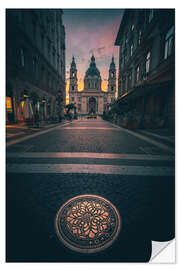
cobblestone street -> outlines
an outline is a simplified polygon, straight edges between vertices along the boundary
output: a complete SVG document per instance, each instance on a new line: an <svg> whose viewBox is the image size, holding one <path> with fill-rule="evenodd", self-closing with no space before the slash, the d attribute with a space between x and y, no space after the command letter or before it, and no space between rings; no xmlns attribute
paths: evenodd
<svg viewBox="0 0 180 270"><path fill-rule="evenodd" d="M150 135L123 129L101 119L84 119L55 126L43 132L37 132L22 140L21 136L7 147L7 168L6 201L7 213L6 228L7 246L6 254L8 262L84 262L148 262L152 256L152 241L168 241L174 238L174 199L175 195L174 170L174 156L172 143L166 144L164 139L159 138L158 140ZM121 221L120 233L112 244L100 251L92 253L83 253L75 251L68 247L58 238L55 227L55 221L57 213L61 206L73 197L86 194L90 194L103 197L115 206L120 215Z"/></svg>

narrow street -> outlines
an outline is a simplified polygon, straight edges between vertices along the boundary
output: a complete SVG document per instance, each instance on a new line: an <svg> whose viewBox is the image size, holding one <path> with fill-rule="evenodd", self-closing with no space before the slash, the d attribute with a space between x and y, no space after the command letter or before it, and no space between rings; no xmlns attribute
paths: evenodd
<svg viewBox="0 0 180 270"><path fill-rule="evenodd" d="M150 135L123 129L101 119L88 119L82 118L69 123L62 124L30 137L26 140L21 141L21 138L7 147L6 208L6 234L7 238L6 249L7 261L36 262L147 262L151 259L151 241L168 241L174 238L174 199L175 195L174 168L174 157L172 144L166 140L161 140ZM106 248L101 251L92 253L81 253L70 248L58 238L56 224L56 216L60 208L73 197L87 194L96 195L104 198L113 204L119 213L120 217L120 231L115 240Z"/></svg>

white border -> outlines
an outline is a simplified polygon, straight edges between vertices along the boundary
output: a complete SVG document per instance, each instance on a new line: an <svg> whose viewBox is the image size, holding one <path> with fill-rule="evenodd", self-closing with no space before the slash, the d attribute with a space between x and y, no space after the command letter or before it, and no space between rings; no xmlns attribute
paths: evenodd
<svg viewBox="0 0 180 270"><path fill-rule="evenodd" d="M156 8L176 8L176 18L180 16L178 8L178 1L159 1L155 0L147 1L112 1L95 1L95 0L84 2L86 1L78 1L78 0L71 2L63 1L65 2L56 1L44 2L31 0L30 4L26 1L13 1L6 0L1 3L0 8L0 34L1 40L0 44L1 48L0 52L1 66L1 78L3 78L1 81L1 93L0 104L0 121L1 139L4 135L4 130L5 124L3 124L5 119L4 110L5 99L4 95L5 77L4 71L5 55L5 27L4 18L5 20L4 11L5 8L23 8L21 7L27 8L32 7L36 8L40 7L47 8L57 7L68 8L82 8L80 7L86 8L93 7L100 8ZM1 210L2 216L0 225L1 237L1 267L6 268L14 267L12 269L24 269L25 266L27 270L33 268L38 270L42 267L49 270L49 266L56 268L62 267L77 269L84 269L84 267L91 269L92 268L99 268L99 264L74 264L72 267L72 264L49 264L22 264L14 264L8 265L4 263L5 255L5 221L5 180L4 158L5 152L5 142L1 144L1 175L3 175L3 181L1 181ZM131 267L137 267L138 270L145 266L144 264L125 264L121 265L117 264L103 264L103 269L108 269L112 266L115 270L122 266L124 270L125 269L129 269ZM148 265L148 267L154 267L158 269L162 267L163 270L170 265L161 265L161 266L157 265ZM176 119L179 115L179 110L177 105L176 107ZM169 253L165 255L165 257L169 256L174 248L175 247L171 247ZM177 120L176 123L176 137L179 131L179 126L177 126ZM177 100L179 101L178 95L179 95L177 90L176 95L176 106L177 104ZM176 180L176 195L177 195L178 184ZM176 196L177 200L176 203L176 208L178 203L179 197L180 196ZM176 142L176 149L180 150L179 149L178 142ZM177 49L176 54L176 59L179 59ZM176 220L180 219L179 218L176 210ZM179 177L179 170L177 170L177 180ZM176 20L176 29L179 27ZM178 159L178 152L175 159ZM179 265L177 264L172 267L176 267ZM178 35L176 38L179 41ZM178 84L176 83L176 89ZM180 31L176 30L177 33Z"/></svg>

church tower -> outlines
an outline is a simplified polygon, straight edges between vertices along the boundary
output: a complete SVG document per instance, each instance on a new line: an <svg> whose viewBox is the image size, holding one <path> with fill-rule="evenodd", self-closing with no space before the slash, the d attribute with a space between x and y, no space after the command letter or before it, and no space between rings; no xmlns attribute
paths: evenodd
<svg viewBox="0 0 180 270"><path fill-rule="evenodd" d="M112 57L112 61L110 65L109 71L108 86L108 92L114 94L115 94L116 90L116 69L114 61L114 57Z"/></svg>
<svg viewBox="0 0 180 270"><path fill-rule="evenodd" d="M69 93L73 93L78 91L77 76L77 72L75 60L73 55L72 60L70 71L70 80L69 89Z"/></svg>

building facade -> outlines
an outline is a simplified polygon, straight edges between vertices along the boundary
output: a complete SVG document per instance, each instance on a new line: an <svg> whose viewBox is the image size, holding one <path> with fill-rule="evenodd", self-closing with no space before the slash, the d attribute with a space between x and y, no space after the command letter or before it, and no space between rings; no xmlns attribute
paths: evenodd
<svg viewBox="0 0 180 270"><path fill-rule="evenodd" d="M122 21L116 38L115 45L119 46L119 63L118 86L118 104L124 110L122 114L128 116L137 126L158 128L161 127L174 127L175 119L175 96L174 71L175 59L174 55L175 23L175 11L172 9L127 9L124 13Z"/></svg>
<svg viewBox="0 0 180 270"><path fill-rule="evenodd" d="M85 74L84 81L84 87L83 91L78 91L78 85L77 70L75 60L73 56L70 71L69 97L69 102L75 104L77 109L78 114L83 115L94 113L95 114L102 115L104 111L106 111L108 105L115 100L116 86L116 69L113 57L111 62L109 70L108 87L108 91L106 92L102 91L101 85L101 81L102 83L100 72L96 66L95 57L92 55L90 65Z"/></svg>
<svg viewBox="0 0 180 270"><path fill-rule="evenodd" d="M7 122L21 122L25 120L25 104L28 101L32 108L32 118L36 111L39 115L40 119L50 119L57 118L59 114L63 114L63 108L65 104L65 30L62 21L62 10L58 9L7 9L6 12L6 116Z"/></svg>

